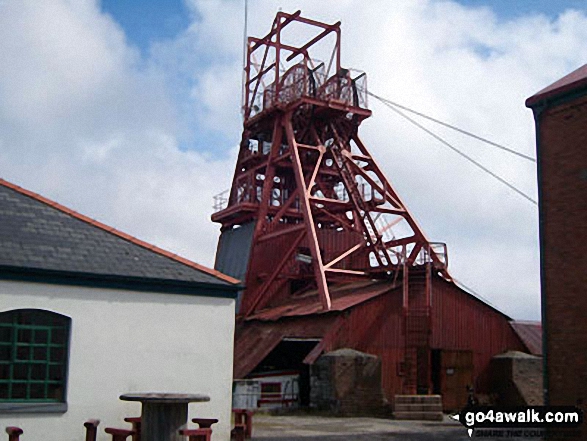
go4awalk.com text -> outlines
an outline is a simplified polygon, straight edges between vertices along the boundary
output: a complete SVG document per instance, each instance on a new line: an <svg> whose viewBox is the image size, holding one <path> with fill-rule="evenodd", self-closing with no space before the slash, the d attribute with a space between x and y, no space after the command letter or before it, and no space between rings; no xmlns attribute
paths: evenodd
<svg viewBox="0 0 587 441"><path fill-rule="evenodd" d="M576 407L568 406L533 406L513 408L483 407L472 406L464 409L452 417L464 425L468 432L469 436L493 438L524 437L532 438L545 436L554 429L561 433L571 434L575 432L568 429L577 429L583 422L583 415L581 410Z"/></svg>

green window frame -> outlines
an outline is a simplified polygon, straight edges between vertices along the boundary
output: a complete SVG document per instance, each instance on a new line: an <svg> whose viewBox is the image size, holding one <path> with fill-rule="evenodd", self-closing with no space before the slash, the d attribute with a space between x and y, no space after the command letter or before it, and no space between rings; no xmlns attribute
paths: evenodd
<svg viewBox="0 0 587 441"><path fill-rule="evenodd" d="M69 317L50 311L38 309L17 309L0 313L0 404L37 403L43 404L58 403L65 403L66 397L68 358L71 321Z"/></svg>

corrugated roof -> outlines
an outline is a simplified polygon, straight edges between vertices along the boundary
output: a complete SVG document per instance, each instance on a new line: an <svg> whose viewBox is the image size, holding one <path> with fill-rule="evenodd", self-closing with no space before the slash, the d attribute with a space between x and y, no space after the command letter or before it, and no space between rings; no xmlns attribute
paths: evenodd
<svg viewBox="0 0 587 441"><path fill-rule="evenodd" d="M532 107L540 102L571 91L580 88L587 88L587 63L579 68L548 86L526 100L526 107Z"/></svg>
<svg viewBox="0 0 587 441"><path fill-rule="evenodd" d="M316 290L309 291L302 295L285 304L269 308L262 310L247 318L247 320L253 320L276 321L283 317L289 317L328 313L334 311L343 311L356 305L383 294L394 289L389 281L364 281L360 282L351 283L340 286L334 286L330 288L330 292L332 304L330 311L324 311Z"/></svg>
<svg viewBox="0 0 587 441"><path fill-rule="evenodd" d="M335 324L340 312L389 292L394 289L390 281L364 281L331 287L330 291L332 303L332 309L324 312L316 290L308 291L302 295L298 296L288 303L260 311L253 316L247 317L245 322L237 324L235 344L234 378L242 378L249 374L284 338L290 337L305 338L322 338Z"/></svg>
<svg viewBox="0 0 587 441"><path fill-rule="evenodd" d="M345 315L340 313L386 294L401 295L401 286L394 288L389 280L357 282L331 288L332 309L328 311L323 310L316 290L306 292L301 296L297 296L286 304L267 308L239 322L236 329L234 371L235 378L243 378L253 370L284 338L290 337L322 339L317 348L309 354L304 362L313 363L323 350L328 336L338 334L340 325L346 322ZM541 335L540 324L533 322L510 322L524 344L535 355L541 355ZM456 285L435 275L438 280L458 289L458 291L500 314L508 323L511 319L507 316Z"/></svg>
<svg viewBox="0 0 587 441"><path fill-rule="evenodd" d="M542 327L540 322L528 321L511 321L510 324L518 336L530 352L532 354L542 356Z"/></svg>
<svg viewBox="0 0 587 441"><path fill-rule="evenodd" d="M0 179L0 266L6 270L15 268L28 270L88 274L100 277L119 277L161 280L225 286L233 290L238 280L161 249L80 214L59 204L4 180Z"/></svg>
<svg viewBox="0 0 587 441"><path fill-rule="evenodd" d="M234 358L234 371L233 375L235 379L243 378L256 368L263 360L283 339L288 337L305 338L322 338L337 318L336 314L293 318L286 319L276 322L249 321L245 323L237 323Z"/></svg>

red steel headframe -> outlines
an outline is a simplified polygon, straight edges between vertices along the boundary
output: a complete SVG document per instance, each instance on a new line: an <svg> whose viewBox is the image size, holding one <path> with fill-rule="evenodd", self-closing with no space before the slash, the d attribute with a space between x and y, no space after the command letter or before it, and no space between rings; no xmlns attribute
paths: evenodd
<svg viewBox="0 0 587 441"><path fill-rule="evenodd" d="M270 32L262 38L248 37L247 42L247 62L245 66L244 103L244 110L245 120L251 117L251 111L263 80L272 76L275 87L275 94L279 95L280 83L280 63L284 60L289 62L301 55L306 59L310 60L308 49L331 33L336 33L336 42L333 49L333 55L337 72L340 68L340 22L330 25L302 17L299 10L293 14L278 12L274 21ZM302 46L296 46L284 44L281 38L283 30L293 22L301 23L324 30ZM254 54L259 49L264 49L262 61L260 65L254 62ZM275 52L273 63L267 60L271 47Z"/></svg>
<svg viewBox="0 0 587 441"><path fill-rule="evenodd" d="M316 291L325 311L331 308L330 285L360 279L389 278L394 284L409 265L428 264L448 279L445 247L430 243L358 136L358 126L372 113L367 109L366 78L364 72L354 76L340 65L340 22L330 25L301 17L299 11L293 14L279 12L270 31L264 38L248 38L244 93L244 131L227 207L213 215L212 220L221 223L224 231L254 222L254 231L248 261L245 291L241 301L240 313L248 317L265 307L282 303L293 296ZM302 45L291 44L283 30L297 25L318 32ZM336 37L329 54L328 67L311 57L318 47L323 48L332 34ZM263 59L257 63L256 52L263 49Z"/></svg>

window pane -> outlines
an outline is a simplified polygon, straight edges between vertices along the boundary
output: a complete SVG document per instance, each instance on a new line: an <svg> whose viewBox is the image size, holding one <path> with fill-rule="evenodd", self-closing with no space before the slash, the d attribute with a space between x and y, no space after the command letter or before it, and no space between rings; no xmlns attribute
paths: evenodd
<svg viewBox="0 0 587 441"><path fill-rule="evenodd" d="M47 372L46 371L46 365L44 364L32 364L31 367L31 380L45 380Z"/></svg>
<svg viewBox="0 0 587 441"><path fill-rule="evenodd" d="M17 363L13 365L13 379L20 380L26 380L28 377L28 364L24 363Z"/></svg>
<svg viewBox="0 0 587 441"><path fill-rule="evenodd" d="M50 350L50 361L53 362L62 362L64 358L64 349L62 348L56 347L52 347Z"/></svg>
<svg viewBox="0 0 587 441"><path fill-rule="evenodd" d="M60 400L63 398L63 388L62 384L49 384L48 387L48 393L47 398L51 399Z"/></svg>
<svg viewBox="0 0 587 441"><path fill-rule="evenodd" d="M29 361L30 349L28 346L19 346L18 345L16 353L17 352L16 360L23 361Z"/></svg>
<svg viewBox="0 0 587 441"><path fill-rule="evenodd" d="M48 331L45 329L36 329L34 335L34 343L48 343Z"/></svg>
<svg viewBox="0 0 587 441"><path fill-rule="evenodd" d="M33 350L33 360L40 361L46 361L47 359L47 348L45 347L34 347Z"/></svg>
<svg viewBox="0 0 587 441"><path fill-rule="evenodd" d="M52 380L62 380L63 378L63 366L61 365L51 365L49 368L49 379Z"/></svg>
<svg viewBox="0 0 587 441"><path fill-rule="evenodd" d="M8 343L12 342L12 328L7 326L0 326L0 342L3 342Z"/></svg>
<svg viewBox="0 0 587 441"><path fill-rule="evenodd" d="M10 377L10 364L6 364L2 363L1 365L0 363L0 379L4 380L8 380Z"/></svg>
<svg viewBox="0 0 587 441"><path fill-rule="evenodd" d="M69 336L70 319L61 315L47 311L32 310L15 310L0 313L0 401L28 401L49 400L62 401L65 388L66 364Z"/></svg>
<svg viewBox="0 0 587 441"><path fill-rule="evenodd" d="M30 389L30 398L33 399L41 399L45 398L45 385L43 384L31 384Z"/></svg>
<svg viewBox="0 0 587 441"><path fill-rule="evenodd" d="M261 386L261 390L262 394L266 394L279 393L281 392L281 383L262 383Z"/></svg>
<svg viewBox="0 0 587 441"><path fill-rule="evenodd" d="M29 343L31 342L32 338L32 331L29 329L22 329L22 328L18 330L18 342Z"/></svg>
<svg viewBox="0 0 587 441"><path fill-rule="evenodd" d="M12 347L9 345L1 345L0 343L0 361L9 361L11 360L12 352Z"/></svg>
<svg viewBox="0 0 587 441"><path fill-rule="evenodd" d="M26 397L26 383L22 382L18 383L13 383L12 386L12 394L11 398L14 399L25 399Z"/></svg>
<svg viewBox="0 0 587 441"><path fill-rule="evenodd" d="M66 342L66 329L62 327L59 328L53 329L52 328L51 337L51 342L55 344L65 344Z"/></svg>

